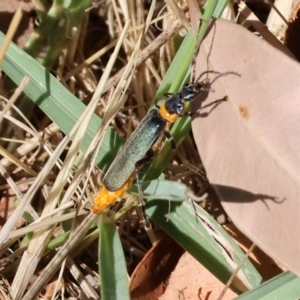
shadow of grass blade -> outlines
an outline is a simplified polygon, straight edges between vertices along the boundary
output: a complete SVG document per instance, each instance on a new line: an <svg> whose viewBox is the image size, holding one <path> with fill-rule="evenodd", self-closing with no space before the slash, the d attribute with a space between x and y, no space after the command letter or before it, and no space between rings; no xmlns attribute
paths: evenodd
<svg viewBox="0 0 300 300"><path fill-rule="evenodd" d="M59 126L64 133L68 134L84 110L86 106L81 102L71 93L53 76L42 66L34 59L14 44L11 43L4 59L2 67L3 71L18 85L24 76L30 77L29 84L25 87L24 92L35 104L39 106L50 119ZM112 129L108 128L103 143L96 160L97 165L105 171L113 160L122 144L122 140ZM96 133L101 123L101 119L94 114L82 144L82 150L86 151L92 139ZM4 34L0 32L0 46L3 42L4 38Z"/></svg>

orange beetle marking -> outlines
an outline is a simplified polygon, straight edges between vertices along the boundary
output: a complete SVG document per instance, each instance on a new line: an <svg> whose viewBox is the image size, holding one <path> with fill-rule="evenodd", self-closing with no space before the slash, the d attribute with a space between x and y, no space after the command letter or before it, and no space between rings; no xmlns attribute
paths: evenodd
<svg viewBox="0 0 300 300"><path fill-rule="evenodd" d="M107 190L105 187L100 188L99 192L93 196L93 199L94 203L92 207L92 210L94 214L100 214L112 204L116 202L116 201L124 196L127 190L131 187L132 183L136 176L135 177L135 174L128 179L122 187L115 191L111 191Z"/></svg>
<svg viewBox="0 0 300 300"><path fill-rule="evenodd" d="M180 116L178 114L174 113L175 114L170 114L166 108L167 107L163 104L159 109L159 112L162 118L166 120L167 122L174 123Z"/></svg>

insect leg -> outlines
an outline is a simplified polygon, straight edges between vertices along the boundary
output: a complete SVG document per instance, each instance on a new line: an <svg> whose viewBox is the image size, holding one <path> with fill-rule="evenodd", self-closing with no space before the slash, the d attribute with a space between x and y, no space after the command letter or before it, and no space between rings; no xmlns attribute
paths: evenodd
<svg viewBox="0 0 300 300"><path fill-rule="evenodd" d="M163 95L166 100L174 95L174 93L164 93Z"/></svg>
<svg viewBox="0 0 300 300"><path fill-rule="evenodd" d="M152 244L154 244L157 240L155 235L152 229L152 227L151 223L150 223L145 211L145 203L143 198L143 194L140 177L139 176L139 167L152 160L152 159L154 155L154 150L150 149L142 160L137 161L135 165L136 179L136 183L138 188L139 198L139 203L137 206L137 212L144 225L144 227L150 239Z"/></svg>
<svg viewBox="0 0 300 300"><path fill-rule="evenodd" d="M172 144L171 145L173 152L175 152L177 147L176 144L176 143L173 137L169 131L165 130L164 133L165 136L167 140L168 141Z"/></svg>

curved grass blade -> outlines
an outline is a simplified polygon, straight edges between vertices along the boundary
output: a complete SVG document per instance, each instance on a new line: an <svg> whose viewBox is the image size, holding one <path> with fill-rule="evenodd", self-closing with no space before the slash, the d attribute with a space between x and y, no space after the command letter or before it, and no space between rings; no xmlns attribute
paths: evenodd
<svg viewBox="0 0 300 300"><path fill-rule="evenodd" d="M222 282L226 283L235 269L243 258L244 254L237 244L219 224L205 211L200 207L191 201L187 200L180 205L174 201L169 203L159 200L147 201L146 208L147 214L166 232L186 250L193 256ZM258 286L262 280L261 276L247 259L238 274L238 278L233 281L231 288L238 293L243 293Z"/></svg>

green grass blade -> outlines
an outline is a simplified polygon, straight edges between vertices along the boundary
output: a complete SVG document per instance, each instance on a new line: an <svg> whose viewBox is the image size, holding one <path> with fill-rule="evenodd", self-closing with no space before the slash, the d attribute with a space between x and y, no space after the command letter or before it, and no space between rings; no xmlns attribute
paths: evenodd
<svg viewBox="0 0 300 300"><path fill-rule="evenodd" d="M255 289L241 295L234 299L239 300L251 300L255 299L266 300L282 299L287 300L293 300L300 299L300 278L289 271L284 273L279 275L264 283Z"/></svg>
<svg viewBox="0 0 300 300"><path fill-rule="evenodd" d="M185 201L181 206L176 203L171 203L171 212L169 212L169 204L164 201L157 201L153 200L147 202L147 214L174 239L218 278L223 283L227 282L238 263L243 258L243 253L230 236L207 214L199 207L195 208L198 215L204 215L205 220L209 219L215 228L218 228L220 236L234 249L233 262L223 255L225 250L220 248L220 245L211 237L207 236L207 230L203 223L196 218L194 211L192 211ZM172 63L157 93L159 95L168 92L176 92L182 85L189 69L194 52L196 38L190 31L185 38ZM244 292L247 288L252 289L260 284L262 279L260 275L247 259L247 263L243 267L241 273L239 273L239 281L234 281L232 288L238 293ZM144 176L145 180L157 178L169 163L173 155L170 143L165 144L151 165L146 171ZM173 125L171 133L177 145L182 141L189 132L191 126L189 118L182 118ZM203 18L210 20L214 11L215 1L210 1L211 9L205 12ZM202 22L204 27L209 22Z"/></svg>
<svg viewBox="0 0 300 300"><path fill-rule="evenodd" d="M101 299L106 300L130 300L129 288L127 271L124 254L121 242L115 224L111 222L112 221L103 215L99 217L99 232L100 230L99 246L98 251L99 249L99 271L101 279Z"/></svg>
<svg viewBox="0 0 300 300"><path fill-rule="evenodd" d="M201 43L202 39L203 39L210 21L214 13L215 9L220 8L217 0L210 0L207 4L207 8L203 15L203 19L206 22L202 22L199 32L197 36L190 30L184 39L165 76L156 94L155 99L159 99L165 93L176 93L183 85L188 77L187 74L189 72L194 55L196 43L196 38L198 43ZM151 180L157 178L170 162L173 156L173 152L170 143L165 143L165 144L153 162L144 175L144 180ZM191 122L190 118L180 118L172 127L171 133L178 146L191 130Z"/></svg>
<svg viewBox="0 0 300 300"><path fill-rule="evenodd" d="M25 87L24 91L32 101L40 107L51 120L59 126L64 133L69 133L84 110L85 106L42 66L38 62L11 42L2 65L3 70L18 86L25 75L30 78L29 84ZM113 160L122 144L122 140L112 129L108 128L104 141L96 161L98 166L105 171ZM101 119L94 114L82 144L82 150L85 151L96 133L101 123ZM3 42L4 38L4 34L0 32L0 46Z"/></svg>
<svg viewBox="0 0 300 300"><path fill-rule="evenodd" d="M223 282L226 283L235 269L243 258L244 254L242 250L238 247L236 243L218 223L208 214L201 208L187 199L188 188L182 183L165 180L153 180L152 182L143 182L143 194L145 199L147 199L147 214L154 220L171 236L219 279ZM238 276L239 280L235 279L232 287L236 292L241 293L258 286L263 281L261 277L249 260L247 260ZM130 191L133 195L138 195L137 188L133 186ZM166 202L167 199L172 202Z"/></svg>
<svg viewBox="0 0 300 300"><path fill-rule="evenodd" d="M153 180L149 182L142 182L143 193L143 197L149 201L150 200L156 199L181 202L185 200L189 191L189 190L185 184L176 181L162 180ZM138 191L137 186L132 186L130 189L130 193L138 197Z"/></svg>
<svg viewBox="0 0 300 300"><path fill-rule="evenodd" d="M51 8L47 4L48 10L43 12L39 11L38 24L28 39L23 49L26 52L38 61L49 71L57 61L58 58L62 51L72 44L75 39L75 35L80 27L80 23L87 14L86 10L91 4L92 0L75 0L71 1L67 0L57 0L52 2ZM33 102L24 95L18 98L17 107L29 118L31 117L35 106ZM9 125L2 134L5 137L10 138L13 133L13 128ZM13 90L15 87L13 81L7 80L5 82L5 89L9 91ZM16 145L11 143L9 147L11 149L15 149Z"/></svg>
<svg viewBox="0 0 300 300"><path fill-rule="evenodd" d="M214 18L220 18L226 6L230 1L231 0L217 0L217 3L216 4L212 2L216 2L215 0L211 0L213 1L207 1L207 3L203 7L206 12L207 9L211 10L213 7L213 11L212 16ZM212 6L212 8L209 7Z"/></svg>
<svg viewBox="0 0 300 300"><path fill-rule="evenodd" d="M91 6L92 0L76 0L68 1L70 0L59 1L53 1L52 5L47 14L40 15L38 26L30 36L23 50L39 61L46 69L50 70L57 60L63 49L65 49L74 37L74 31L78 29L79 24L86 15L86 9Z"/></svg>
<svg viewBox="0 0 300 300"><path fill-rule="evenodd" d="M206 212L202 208L190 201L185 201L180 205L176 203L157 200L147 201L146 208L147 214L166 232L222 282L226 283L234 270L245 255L235 242L221 226ZM261 283L262 279L260 275L248 259L246 261L238 275L239 280L234 280L231 288L238 293L244 292L248 289L252 289L256 287Z"/></svg>

